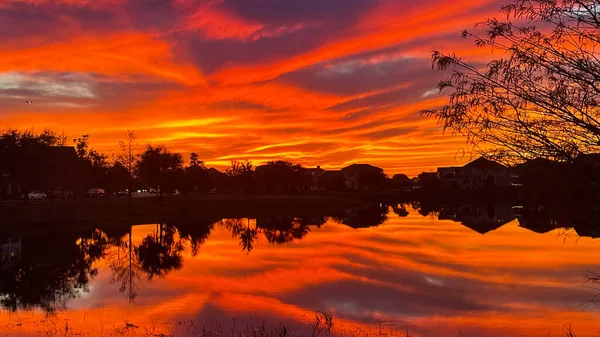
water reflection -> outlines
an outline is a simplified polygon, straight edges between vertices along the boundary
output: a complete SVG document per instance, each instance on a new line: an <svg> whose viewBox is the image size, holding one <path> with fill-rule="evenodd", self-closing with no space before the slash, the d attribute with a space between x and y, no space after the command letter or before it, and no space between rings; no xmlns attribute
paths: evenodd
<svg viewBox="0 0 600 337"><path fill-rule="evenodd" d="M48 237L24 236L26 237L9 238L8 248L3 247L2 265L0 267L0 301L4 307L10 310L25 309L40 307L49 312L65 308L68 301L78 296L83 292L89 291L88 284L98 273L98 269L94 266L95 262L103 257L107 243L101 231L95 231L86 236L78 238L73 236L59 235Z"/></svg>
<svg viewBox="0 0 600 337"><path fill-rule="evenodd" d="M198 219L191 221L178 221L142 226L110 226L85 233L72 233L58 226L53 235L14 234L1 238L0 299L2 306L11 311L27 310L37 308L49 313L72 309L69 304L88 300L85 294L94 293L94 285L103 285L107 276L118 288L122 299L136 305L143 297L143 290L156 286L161 288L175 273L188 282L206 282L206 276L215 273L215 282L222 283L216 300L234 302L241 299L249 306L266 294L281 294L274 308L288 302L306 308L329 308L344 318L355 322L372 321L376 313L396 317L428 317L432 315L460 315L464 320L468 313L496 313L501 316L522 306L562 305L570 301L574 307L585 302L585 298L569 299L573 292L559 294L567 287L576 288L582 281L572 281L589 269L590 255L584 255L583 250L574 253L568 265L561 265L560 259L554 261L559 268L542 259L554 246L530 247L536 239L527 233L545 233L557 228L573 228L582 236L595 236L594 217L598 212L592 209L565 219L565 212L548 207L499 204L478 205L414 204L367 205L338 214L303 216L277 216L252 219ZM277 287L262 285L264 278L259 277L237 284L235 266L240 266L239 274L251 273L248 268L269 270L275 266L285 269L279 247L297 247L296 251L287 250L285 260L312 264L326 260L328 265L306 269L282 275L277 267L267 279L278 279ZM226 253L219 262L212 262L209 267L200 262L212 255ZM515 257L523 260L524 252L532 253L529 264L516 263ZM221 242L229 242L233 239L238 248L220 248ZM449 232L449 223L455 223L464 230ZM519 274L519 279L507 281L505 275ZM507 303L495 303L496 293ZM327 254L327 249L336 249L338 255ZM314 261L306 259L319 253L320 258ZM232 269L222 275L217 271L225 268ZM308 273L313 281L302 282ZM504 225L511 230L498 233Z"/></svg>

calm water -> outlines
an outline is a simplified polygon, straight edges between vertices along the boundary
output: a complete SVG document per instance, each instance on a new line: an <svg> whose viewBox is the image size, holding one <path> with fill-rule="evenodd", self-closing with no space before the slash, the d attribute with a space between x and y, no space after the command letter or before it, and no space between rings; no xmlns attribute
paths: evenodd
<svg viewBox="0 0 600 337"><path fill-rule="evenodd" d="M599 291L582 286L589 272L600 272L598 241L590 237L581 237L572 229L552 229L560 224L545 222L538 224L518 220L519 210L508 205L492 206L454 206L432 213L407 207L394 208L380 207L347 212L334 217L280 217L260 219L217 219L175 224L151 224L100 230L88 234L2 235L2 261L0 295L4 309L0 315L0 334L5 335L36 335L59 332L63 335L107 335L135 324L139 334L176 333L183 336L182 322L209 322L223 324L249 324L262 320L293 324L312 321L317 310L333 312L337 329L398 332L408 329L417 336L456 336L461 331L466 336L563 336L565 324L570 324L578 336L597 335L600 330L600 307L589 301Z"/></svg>

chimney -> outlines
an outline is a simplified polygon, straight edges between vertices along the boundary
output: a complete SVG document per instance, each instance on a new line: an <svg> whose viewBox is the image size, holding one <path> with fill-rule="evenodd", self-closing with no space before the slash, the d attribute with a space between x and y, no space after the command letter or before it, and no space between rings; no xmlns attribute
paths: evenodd
<svg viewBox="0 0 600 337"><path fill-rule="evenodd" d="M321 169L320 165L317 165L317 169Z"/></svg>

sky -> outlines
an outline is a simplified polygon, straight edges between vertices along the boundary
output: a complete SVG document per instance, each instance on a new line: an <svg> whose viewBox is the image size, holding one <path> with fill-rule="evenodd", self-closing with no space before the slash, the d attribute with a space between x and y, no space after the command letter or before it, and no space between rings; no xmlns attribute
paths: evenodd
<svg viewBox="0 0 600 337"><path fill-rule="evenodd" d="M186 156L194 151L210 166L225 168L231 160L252 160L255 165L272 160L285 159L311 167L334 169L354 163L369 163L382 167L388 174L405 173L414 175L440 166L461 164L474 157L462 137L443 133L436 121L418 115L419 110L438 107L447 102L447 93L440 94L433 88L446 75L431 68L430 54L433 49L456 53L471 63L496 57L460 38L460 33L486 17L497 16L499 7L507 1L489 0L177 0L1 0L0 8L0 127L40 130L49 128L72 138L88 133L92 147L108 153L116 151L127 130L135 130L141 150L145 144L163 145Z"/></svg>

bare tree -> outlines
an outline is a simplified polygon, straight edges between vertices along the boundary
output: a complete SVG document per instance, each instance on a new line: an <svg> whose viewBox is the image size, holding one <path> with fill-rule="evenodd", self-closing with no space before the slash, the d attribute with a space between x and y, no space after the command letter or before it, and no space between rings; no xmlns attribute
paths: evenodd
<svg viewBox="0 0 600 337"><path fill-rule="evenodd" d="M135 177L137 164L140 156L138 149L138 145L136 142L136 138L135 131L129 129L126 134L126 141L119 141L119 152L117 155L116 160L122 164L126 168L129 173L131 177Z"/></svg>
<svg viewBox="0 0 600 337"><path fill-rule="evenodd" d="M466 31L462 34L464 38L474 38L476 46L490 48L506 56L483 65L469 64L456 55L434 51L432 57L434 67L441 70L452 70L450 78L439 83L438 89L452 88L449 103L438 109L422 111L423 115L435 117L448 130L466 136L473 148L487 156L509 163L540 157L560 161L571 161L581 154L600 152L600 63L598 52L600 37L600 0L516 0L500 9L506 16L506 20L488 19L477 25L486 29L482 36Z"/></svg>

